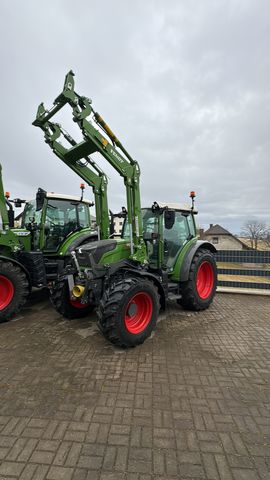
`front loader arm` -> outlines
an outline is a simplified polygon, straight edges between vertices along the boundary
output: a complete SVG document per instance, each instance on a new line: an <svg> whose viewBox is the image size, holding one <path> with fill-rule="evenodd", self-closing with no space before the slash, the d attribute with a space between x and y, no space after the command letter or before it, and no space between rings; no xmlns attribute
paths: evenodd
<svg viewBox="0 0 270 480"><path fill-rule="evenodd" d="M45 138L58 156L72 169L76 168L80 161L95 152L99 152L109 163L124 179L126 189L127 205L127 217L130 228L131 240L131 255L133 259L143 262L146 260L146 250L142 235L142 224L139 183L140 171L138 163L130 156L121 143L98 113L92 108L90 99L86 97L80 96L74 91L74 73L71 71L66 75L63 92L57 97L51 110L47 111L42 104L39 106L36 119L32 124L41 127L45 133ZM70 149L65 149L56 139L51 137L56 133L51 130L52 125L57 126L49 120L61 109L68 103L72 107L73 113L73 120L77 123L83 134L83 142L73 144ZM109 140L96 128L92 125L93 120L105 133ZM86 118L91 116L90 121ZM117 149L121 149L121 153Z"/></svg>
<svg viewBox="0 0 270 480"><path fill-rule="evenodd" d="M109 238L109 230L110 224L108 211L107 188L107 176L89 156L85 156L83 160L77 161L68 156L69 149L65 148L59 140L61 135L73 146L78 145L74 139L58 125L49 121L44 129L45 133L45 140L50 146L55 154L71 169L77 174L92 188L95 199L96 221L99 231L100 238L105 239Z"/></svg>
<svg viewBox="0 0 270 480"><path fill-rule="evenodd" d="M69 102L75 110L77 108L73 91L71 87L74 86L73 78L70 72L66 77L63 93L54 101L54 106L50 111L46 111L42 103L38 108L36 120L32 124L38 126L44 131L45 140L49 145L53 151L63 162L83 179L92 188L95 199L96 221L99 231L100 238L105 239L109 238L110 232L110 224L108 208L107 189L107 177L104 173L98 166L88 155L94 151L87 150L88 153L82 154L80 159L68 154L74 147L79 146L75 140L66 132L62 129L60 125L49 120ZM69 149L64 147L60 141L61 134L66 139L71 146Z"/></svg>

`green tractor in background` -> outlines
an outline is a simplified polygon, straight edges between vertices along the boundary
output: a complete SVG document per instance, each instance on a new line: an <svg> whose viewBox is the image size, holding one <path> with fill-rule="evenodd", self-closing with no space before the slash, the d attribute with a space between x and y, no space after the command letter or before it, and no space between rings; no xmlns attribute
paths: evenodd
<svg viewBox="0 0 270 480"><path fill-rule="evenodd" d="M10 200L8 195L4 193L2 177L2 168L0 164L0 322L9 320L20 310L25 303L33 287L45 287L51 284L63 270L70 261L70 253L78 246L98 238L97 231L91 226L90 207L94 204L83 199L83 183L81 197L54 194L39 189L35 200L27 202L19 199ZM65 315L71 318L85 316L93 307L89 305L84 305L75 300L65 301ZM21 207L22 203L26 203L22 216L21 228L14 228L14 206Z"/></svg>
<svg viewBox="0 0 270 480"><path fill-rule="evenodd" d="M63 299L68 288L70 301L78 300L83 305L96 305L99 328L106 338L114 344L124 347L131 347L144 342L154 329L160 308L165 308L167 300L174 299L185 308L197 311L207 309L214 298L217 282L217 270L214 256L215 250L214 246L207 242L198 240L196 233L194 202L195 192L191 192L192 206L155 202L148 208L141 208L140 189L139 185L140 171L138 163L130 155L102 118L93 108L89 98L78 95L74 89L74 75L72 71L66 75L63 91L56 99L51 110L45 110L43 103L39 106L36 119L33 123L45 132L45 140L60 159L75 171L80 166L83 158L98 151L123 178L126 189L127 210L123 210L126 218L121 239L103 239L76 247L72 253L72 262L58 278L53 289L54 304L59 312L65 315ZM74 120L82 131L82 139L80 143L73 142L70 148L63 145L60 125L51 121L52 117L67 104L71 106Z"/></svg>

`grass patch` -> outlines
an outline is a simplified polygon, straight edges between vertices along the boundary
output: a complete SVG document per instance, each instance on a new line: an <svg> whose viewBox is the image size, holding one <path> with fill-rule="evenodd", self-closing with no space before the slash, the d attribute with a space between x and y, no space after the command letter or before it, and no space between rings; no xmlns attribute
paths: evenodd
<svg viewBox="0 0 270 480"><path fill-rule="evenodd" d="M243 275L232 275L222 274L218 274L218 280L221 281L228 281L233 282L237 281L238 282L257 283L266 284L270 284L270 277L249 276Z"/></svg>
<svg viewBox="0 0 270 480"><path fill-rule="evenodd" d="M256 270L261 270L270 271L270 264L263 264L257 263L259 264L249 263L243 263L223 262L217 262L217 264L218 268L227 269Z"/></svg>

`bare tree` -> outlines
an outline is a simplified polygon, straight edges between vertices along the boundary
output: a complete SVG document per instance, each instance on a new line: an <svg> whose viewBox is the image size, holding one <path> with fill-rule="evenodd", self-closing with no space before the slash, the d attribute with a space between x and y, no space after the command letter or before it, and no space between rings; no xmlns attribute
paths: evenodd
<svg viewBox="0 0 270 480"><path fill-rule="evenodd" d="M268 227L268 228L265 235L264 240L266 246L270 249L270 227Z"/></svg>
<svg viewBox="0 0 270 480"><path fill-rule="evenodd" d="M265 240L269 234L269 227L263 222L262 222L255 220L250 220L246 221L242 228L241 235L249 239L250 241L251 248L257 250L258 246L258 240Z"/></svg>

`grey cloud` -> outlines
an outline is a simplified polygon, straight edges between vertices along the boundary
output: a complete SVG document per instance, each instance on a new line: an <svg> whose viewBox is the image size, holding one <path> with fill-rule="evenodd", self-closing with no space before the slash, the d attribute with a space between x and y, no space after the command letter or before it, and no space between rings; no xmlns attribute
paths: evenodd
<svg viewBox="0 0 270 480"><path fill-rule="evenodd" d="M1 160L4 169L5 185L14 195L32 197L37 187L42 186L48 190L77 193L80 180L53 155L43 140L41 131L31 126L38 104L43 100L48 107L62 88L65 73L71 68L75 71L77 91L93 98L94 107L102 114L133 156L139 161L142 173L142 203L146 205L157 199L172 201L188 201L188 191L194 188L198 193L199 224L218 223L234 231L239 231L243 222L252 216L270 222L269 206L270 202L269 122L270 118L269 96L270 70L268 49L270 38L269 18L270 6L266 0L242 0L168 1L128 2L121 0L101 4L97 0L72 2L62 0L44 3L31 0L27 2L2 0L1 5L0 49L2 62L1 84L2 90L1 121ZM110 179L109 191L112 209L116 211L125 203L125 194L122 180L118 178L111 168L107 168ZM66 113L62 120L71 124Z"/></svg>

